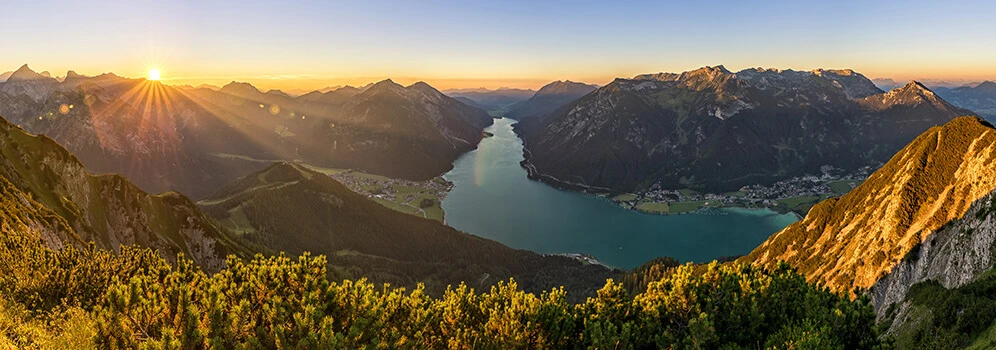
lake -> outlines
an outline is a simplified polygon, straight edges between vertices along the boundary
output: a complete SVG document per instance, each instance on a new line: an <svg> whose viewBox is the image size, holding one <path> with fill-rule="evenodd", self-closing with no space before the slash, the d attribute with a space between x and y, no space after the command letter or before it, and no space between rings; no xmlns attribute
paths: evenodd
<svg viewBox="0 0 996 350"><path fill-rule="evenodd" d="M442 204L447 224L460 230L500 242L511 247L543 253L582 253L591 255L609 266L630 269L659 256L671 256L681 261L707 262L719 257L746 254L772 234L797 220L793 213L782 214L766 209L725 208L680 215L657 215L640 213L622 208L608 199L582 193L561 190L527 178L527 172L518 164L522 159L522 143L512 130L513 120L502 118L485 130L495 135L482 141L477 150L464 154L454 162L454 169L443 176L455 185Z"/></svg>

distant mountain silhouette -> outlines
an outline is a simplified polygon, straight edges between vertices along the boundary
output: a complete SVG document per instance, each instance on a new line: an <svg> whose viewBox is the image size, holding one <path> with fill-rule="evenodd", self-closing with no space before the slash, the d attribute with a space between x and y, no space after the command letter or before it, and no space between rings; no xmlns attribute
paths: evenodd
<svg viewBox="0 0 996 350"><path fill-rule="evenodd" d="M511 110L503 116L519 120L530 117L541 117L553 112L560 107L577 99L597 89L596 85L580 83L569 81L556 81L546 85L539 90L529 99L511 106Z"/></svg>

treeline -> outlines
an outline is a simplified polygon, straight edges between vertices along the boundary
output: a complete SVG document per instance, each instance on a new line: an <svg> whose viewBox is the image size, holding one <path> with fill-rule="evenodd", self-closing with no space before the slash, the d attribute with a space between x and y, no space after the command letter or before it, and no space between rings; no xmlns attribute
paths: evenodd
<svg viewBox="0 0 996 350"><path fill-rule="evenodd" d="M579 304L570 303L563 287L538 294L522 292L515 281L502 282L482 293L463 284L450 288L440 297L431 297L421 288L407 289L375 285L364 280L335 282L329 280L325 257L257 257L246 261L230 256L221 272L209 275L181 256L173 266L148 249L124 248L119 255L93 248L50 250L42 246L40 238L5 230L0 245L0 346L55 348L567 348L783 348L856 349L880 347L874 312L867 298L850 299L809 284L785 265L767 271L746 265L707 265L700 274L690 265L678 267L665 278L648 283L645 292L632 295L622 285L609 280L597 295Z"/></svg>

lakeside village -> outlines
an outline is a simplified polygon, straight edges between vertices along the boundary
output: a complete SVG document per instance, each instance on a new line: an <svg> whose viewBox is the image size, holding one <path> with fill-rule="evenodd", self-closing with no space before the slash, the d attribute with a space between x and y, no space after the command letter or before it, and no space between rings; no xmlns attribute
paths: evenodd
<svg viewBox="0 0 996 350"><path fill-rule="evenodd" d="M635 194L630 193L618 195L610 198L624 208L652 214L678 214L723 207L768 208L781 213L793 212L803 217L812 206L824 199L845 194L859 185L880 166L866 166L849 173L826 165L821 168L822 175L812 175L793 178L777 182L769 186L755 185L744 186L737 191L718 194L705 194L689 189L671 190L663 189L659 183L654 185L646 192Z"/></svg>
<svg viewBox="0 0 996 350"><path fill-rule="evenodd" d="M373 200L389 208L402 212L444 222L444 214L441 204L454 185L440 176L428 181L415 181L392 178L350 170L346 170L328 175L352 190Z"/></svg>
<svg viewBox="0 0 996 350"><path fill-rule="evenodd" d="M845 194L859 185L882 165L873 167L867 166L849 173L827 166L821 169L822 175L812 175L783 180L768 186L756 185L744 186L737 191L720 194L704 194L689 189L667 190L656 184L648 191L637 194L623 194L612 197L600 195L613 201L624 208L651 214L667 215L697 212L705 214L728 215L727 213L712 209L726 207L757 208L768 208L781 213L792 212L802 218L813 205L827 198ZM325 173L352 190L394 210L435 220L445 223L445 215L441 204L453 187L453 183L439 177L426 181L414 181L392 178L350 170L338 170ZM559 254L587 264L594 264L609 267L591 255L576 253Z"/></svg>
<svg viewBox="0 0 996 350"><path fill-rule="evenodd" d="M781 213L793 212L803 217L812 206L824 199L845 194L859 185L872 173L882 165L865 167L849 172L828 166L821 167L822 175L812 175L788 179L766 186L757 184L742 187L737 191L719 194L701 193L690 189L668 190L657 183L646 192L621 194L609 198L623 208L651 214L679 214L695 212L723 215L723 212L707 210L725 207L756 208L768 208ZM396 179L350 170L345 170L328 174L352 190L394 210L444 222L444 214L441 204L454 185L441 177L426 181L415 181Z"/></svg>

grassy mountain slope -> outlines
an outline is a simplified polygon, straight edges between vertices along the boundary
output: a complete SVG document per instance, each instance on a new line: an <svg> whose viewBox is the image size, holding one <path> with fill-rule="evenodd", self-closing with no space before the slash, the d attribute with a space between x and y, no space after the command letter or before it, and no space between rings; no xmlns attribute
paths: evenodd
<svg viewBox="0 0 996 350"><path fill-rule="evenodd" d="M21 198L32 207L45 206L45 218L51 229L41 230L49 246L55 248L67 245L78 245L93 241L98 247L117 251L121 245L140 245L158 250L169 260L181 252L209 270L219 270L226 254L243 254L244 248L213 226L191 201L179 193L147 194L118 175L90 175L76 158L49 137L31 135L5 121L0 121L0 175L9 187L17 190L12 196ZM35 219L34 224L28 223L29 227L39 225ZM59 220L52 219L51 215L57 215Z"/></svg>
<svg viewBox="0 0 996 350"><path fill-rule="evenodd" d="M603 280L617 273L599 266L585 265L572 259L556 256L543 256L527 251L511 249L496 242L461 232L435 221L394 211L353 192L330 177L296 164L279 163L249 175L224 188L199 203L204 211L249 241L295 255L308 251L326 255L340 277L351 278L367 277L374 281L412 287L421 281L437 294L447 285L465 281L474 286L486 286L513 276L526 290L539 290L565 285L577 295L584 295L600 285Z"/></svg>
<svg viewBox="0 0 996 350"><path fill-rule="evenodd" d="M812 208L806 218L773 235L742 260L771 267L779 261L787 261L810 280L822 283L837 291L850 291L853 287L869 288L895 266L912 250L917 247L933 232L949 222L962 217L973 203L996 188L996 168L992 165L996 157L996 132L991 125L975 117L961 117L941 126L931 128L900 151L884 166L854 190L844 196L823 201Z"/></svg>

